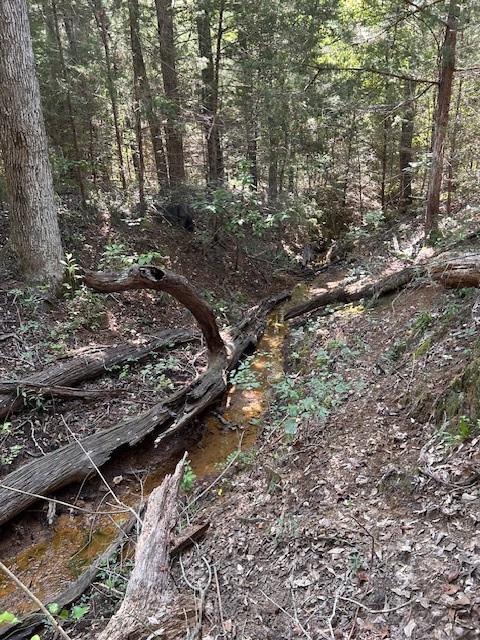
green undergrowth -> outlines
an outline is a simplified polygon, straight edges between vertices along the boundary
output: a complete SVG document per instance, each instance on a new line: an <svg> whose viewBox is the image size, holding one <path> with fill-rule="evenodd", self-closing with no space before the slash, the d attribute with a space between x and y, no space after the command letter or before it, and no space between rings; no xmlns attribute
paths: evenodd
<svg viewBox="0 0 480 640"><path fill-rule="evenodd" d="M272 393L273 399L270 407L268 419L271 428L282 428L288 440L294 439L302 428L310 423L324 424L331 412L353 391L362 388L363 382L360 378L352 382L347 380L342 372L343 366L351 362L359 355L363 345L349 345L338 339L329 340L324 337L324 319L312 320L299 329L293 330L290 339L287 370L273 385Z"/></svg>

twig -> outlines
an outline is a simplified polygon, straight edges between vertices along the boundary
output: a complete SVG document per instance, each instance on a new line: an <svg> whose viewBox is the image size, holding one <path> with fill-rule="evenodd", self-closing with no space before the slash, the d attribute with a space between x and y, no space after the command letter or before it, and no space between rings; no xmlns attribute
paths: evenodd
<svg viewBox="0 0 480 640"><path fill-rule="evenodd" d="M225 634L226 632L223 613L222 599L221 596L220 588L216 566L214 564L213 570L215 579L217 595L219 610L220 619L222 627L223 633Z"/></svg>
<svg viewBox="0 0 480 640"><path fill-rule="evenodd" d="M413 599L408 600L407 602L392 608L377 610L370 609L370 608L356 600L347 597L339 596L339 600L340 599L344 601L350 602L361 608L371 614L384 614L393 612L404 608L413 602Z"/></svg>
<svg viewBox="0 0 480 640"><path fill-rule="evenodd" d="M371 552L370 565L369 570L370 568L370 573L373 571L375 554L377 555L375 549L375 539L373 535L366 527L362 522L357 519L354 515L350 514L350 516L367 535L368 535L371 540Z"/></svg>
<svg viewBox="0 0 480 640"><path fill-rule="evenodd" d="M260 593L275 606L281 610L285 615L297 625L308 640L312 640L312 636L309 633L303 626L298 619L293 616L279 604L276 602L262 590L260 588ZM324 634L320 632L322 637L327 640L328 640Z"/></svg>
<svg viewBox="0 0 480 640"><path fill-rule="evenodd" d="M202 560L206 566L208 574L206 583L204 587L192 584L186 576L183 564L181 557L179 558L182 575L187 585L195 592L199 592L200 596L198 610L198 618L197 623L193 629L188 633L187 640L201 640L201 635L206 594L212 582L212 568L205 556L202 556Z"/></svg>
<svg viewBox="0 0 480 640"><path fill-rule="evenodd" d="M50 502L64 506L70 509L76 510L85 513L95 515L115 515L131 511L131 509L125 505L123 505L124 508L114 511L108 511L102 512L94 510L86 509L64 501L34 493L14 487L13 487L0 483L0 488L6 489L20 494L30 496L34 498L48 502Z"/></svg>
<svg viewBox="0 0 480 640"><path fill-rule="evenodd" d="M0 561L0 569L36 604L52 625L64 640L72 640L70 636L65 632L54 617L45 606L32 592L17 576L9 570L4 563Z"/></svg>

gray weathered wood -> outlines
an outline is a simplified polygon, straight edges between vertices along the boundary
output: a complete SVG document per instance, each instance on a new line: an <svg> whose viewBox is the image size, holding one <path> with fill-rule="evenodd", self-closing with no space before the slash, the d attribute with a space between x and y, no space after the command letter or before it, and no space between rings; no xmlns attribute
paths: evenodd
<svg viewBox="0 0 480 640"><path fill-rule="evenodd" d="M59 361L44 370L36 372L22 379L23 384L43 387L74 386L81 382L93 379L103 374L114 367L129 362L140 362L145 359L151 354L157 352L166 347L184 343L195 339L195 335L192 331L185 329L161 331L158 336L143 345L123 345L90 351L81 355ZM0 395L0 419L21 410L25 403L22 395L15 388L5 394L2 389Z"/></svg>

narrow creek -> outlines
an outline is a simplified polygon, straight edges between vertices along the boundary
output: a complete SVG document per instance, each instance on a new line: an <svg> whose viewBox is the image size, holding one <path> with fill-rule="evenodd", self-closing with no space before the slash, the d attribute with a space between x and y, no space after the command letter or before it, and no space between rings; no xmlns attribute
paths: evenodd
<svg viewBox="0 0 480 640"><path fill-rule="evenodd" d="M28 516L12 527L6 536L21 540L22 550L2 560L43 601L47 602L67 588L109 545L118 533L118 527L130 517L130 512L112 515L92 515L92 511L108 512L119 507L112 506L112 497L106 491L99 504L98 495L76 502L88 512L61 513L49 528L39 524L30 530ZM221 419L212 414L207 415L202 439L189 449L189 457L193 471L199 480L216 476L231 453L241 447L244 451L253 447L258 436L260 420L268 408L269 392L273 382L283 374L283 348L288 329L283 317L285 308L280 308L269 316L265 332L252 358L251 367L256 379L255 388L243 389L233 385L229 390ZM151 451L146 451L143 456L145 468L114 485L115 493L120 501L129 506L135 506L160 484L165 474L171 470L177 457L169 463L161 462L157 464ZM36 608L30 600L4 577L0 575L0 611L7 610L23 616ZM300 283L294 290L289 305L302 301L315 288L335 285L322 278L310 284ZM9 541L2 540L3 555Z"/></svg>

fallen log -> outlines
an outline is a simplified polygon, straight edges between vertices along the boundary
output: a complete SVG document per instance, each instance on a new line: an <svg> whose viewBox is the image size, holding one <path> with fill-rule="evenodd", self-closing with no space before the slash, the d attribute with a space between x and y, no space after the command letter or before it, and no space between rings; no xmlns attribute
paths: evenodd
<svg viewBox="0 0 480 640"><path fill-rule="evenodd" d="M45 397L67 399L75 399L90 400L97 399L103 396L117 395L126 392L122 389L78 389L73 387L59 386L51 386L33 383L19 380L13 381L0 381L0 393L10 393L15 392L17 397L21 396L26 400L28 399L25 394L29 394L35 398L39 397Z"/></svg>
<svg viewBox="0 0 480 640"><path fill-rule="evenodd" d="M423 266L412 266L391 274L379 280L362 286L358 283L344 287L340 286L329 290L324 290L318 295L303 303L297 305L288 310L285 314L285 319L289 320L299 316L330 304L343 303L350 303L365 298L377 298L388 293L395 291L403 287L415 278L425 275L426 271Z"/></svg>
<svg viewBox="0 0 480 640"><path fill-rule="evenodd" d="M229 342L228 355L222 338L221 345L215 337L210 340L209 365L205 372L190 384L146 411L114 426L92 434L81 440L81 446L75 441L28 463L6 476L0 484L0 526L35 502L38 496L46 496L67 485L84 479L97 468L101 467L121 448L135 446L155 430L158 434L155 445L165 444L172 438L179 435L192 420L221 398L227 387L227 372L236 366L241 355L256 344L265 327L267 314L289 296L286 292L267 299L249 311L243 320L227 337ZM114 277L110 274L108 287L112 290ZM125 286L125 280L122 276L120 286Z"/></svg>
<svg viewBox="0 0 480 640"><path fill-rule="evenodd" d="M104 293L120 292L130 290L152 289L170 294L189 310L198 322L204 336L210 357L215 359L226 354L224 342L220 335L215 316L210 306L207 302L200 297L185 277L156 266L135 266L120 273L110 272L96 272L86 271L83 277L85 285L97 292Z"/></svg>
<svg viewBox="0 0 480 640"><path fill-rule="evenodd" d="M140 362L147 358L150 354L155 353L167 347L188 342L197 338L192 331L185 329L161 331L158 336L143 345L124 345L103 349L99 349L58 362L44 370L35 373L21 380L23 386L29 385L50 388L61 386L74 386L84 381L96 378L112 368L128 362ZM0 389L0 420L22 409L25 403L24 397L14 388L8 391Z"/></svg>
<svg viewBox="0 0 480 640"><path fill-rule="evenodd" d="M161 637L166 640L183 639L196 622L196 601L193 596L180 598L175 595L169 583L169 553L172 529L176 519L176 503L179 486L183 472L185 456L178 464L173 475L166 475L160 487L155 488L149 498L141 532L136 545L134 566L127 585L124 599L118 610L108 623L105 629L97 636L97 640L138 640L148 637Z"/></svg>
<svg viewBox="0 0 480 640"><path fill-rule="evenodd" d="M475 253L461 255L443 254L442 259L432 262L429 266L429 274L433 279L447 288L480 287L480 254Z"/></svg>

